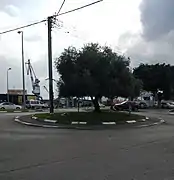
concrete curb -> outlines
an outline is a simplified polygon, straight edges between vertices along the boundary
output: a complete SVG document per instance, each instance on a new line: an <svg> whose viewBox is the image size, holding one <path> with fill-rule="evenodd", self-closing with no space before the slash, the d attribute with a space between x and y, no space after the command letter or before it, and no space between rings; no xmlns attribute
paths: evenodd
<svg viewBox="0 0 174 180"><path fill-rule="evenodd" d="M16 110L12 111L11 109L11 111L5 110L4 111L0 111L0 113L23 113L36 112L43 112L43 109L42 111L38 110L40 111L36 110L30 110L26 111L28 110L23 111L21 110Z"/></svg>
<svg viewBox="0 0 174 180"><path fill-rule="evenodd" d="M152 124L142 125L137 126L137 128L150 127L151 126L160 125L164 123L166 123L166 121L162 119L158 119L161 121L153 123Z"/></svg>
<svg viewBox="0 0 174 180"><path fill-rule="evenodd" d="M29 126L37 127L48 128L64 129L70 129L85 130L106 129L112 129L116 127L112 126L108 128L107 125L109 124L104 124L107 126L103 127L105 126L90 126L92 127L88 126L84 127L76 126L65 126L61 125L63 126L53 125L45 125L33 123L31 123L20 120L20 117L18 116L16 117L15 117L14 121L21 124ZM162 119L158 119L161 121L145 125L140 125L134 127L138 128L149 127L151 126L160 125L166 122ZM135 122L131 122L129 123L125 123L125 125L128 124L126 125L131 124L135 124ZM37 117L33 118L34 119ZM117 124L112 124L115 125ZM111 125L110 123L109 125ZM119 123L118 125L120 125Z"/></svg>

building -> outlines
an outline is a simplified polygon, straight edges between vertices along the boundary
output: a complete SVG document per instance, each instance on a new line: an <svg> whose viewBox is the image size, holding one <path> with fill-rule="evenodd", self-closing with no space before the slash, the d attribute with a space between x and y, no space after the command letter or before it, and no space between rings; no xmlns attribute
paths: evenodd
<svg viewBox="0 0 174 180"><path fill-rule="evenodd" d="M23 99L23 90L19 89L9 89L8 92L9 98L9 102L11 102L17 105L22 105ZM0 102L7 102L7 94L0 94ZM35 101L36 97L37 96L33 95L27 94L27 91L25 91L26 95L25 98L26 96L26 100L34 99Z"/></svg>

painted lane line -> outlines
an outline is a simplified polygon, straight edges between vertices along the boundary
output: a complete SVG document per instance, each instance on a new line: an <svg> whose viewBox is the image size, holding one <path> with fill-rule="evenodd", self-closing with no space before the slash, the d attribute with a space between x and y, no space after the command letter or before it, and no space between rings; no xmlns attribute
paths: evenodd
<svg viewBox="0 0 174 180"><path fill-rule="evenodd" d="M125 121L130 124L135 123L138 121L132 120L130 121Z"/></svg>
<svg viewBox="0 0 174 180"><path fill-rule="evenodd" d="M78 124L78 122L73 122L70 124Z"/></svg>
<svg viewBox="0 0 174 180"><path fill-rule="evenodd" d="M104 122L101 124L106 125L116 125L116 122Z"/></svg>
<svg viewBox="0 0 174 180"><path fill-rule="evenodd" d="M44 122L56 123L58 121L56 120L44 119Z"/></svg>
<svg viewBox="0 0 174 180"><path fill-rule="evenodd" d="M79 122L79 124L87 124L87 122Z"/></svg>
<svg viewBox="0 0 174 180"><path fill-rule="evenodd" d="M35 120L39 118L36 118L38 117L32 116L32 119L36 119Z"/></svg>

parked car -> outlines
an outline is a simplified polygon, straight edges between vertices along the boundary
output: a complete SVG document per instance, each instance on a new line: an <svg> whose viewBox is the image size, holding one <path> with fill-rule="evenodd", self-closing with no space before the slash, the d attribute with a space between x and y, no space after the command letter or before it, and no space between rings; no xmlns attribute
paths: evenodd
<svg viewBox="0 0 174 180"><path fill-rule="evenodd" d="M42 109L50 107L48 105L48 104L42 102L38 100L28 100L30 101L26 101L26 108L31 109Z"/></svg>
<svg viewBox="0 0 174 180"><path fill-rule="evenodd" d="M4 103L0 103L0 109L5 109L3 110L7 109L5 110L12 109L16 109L17 110L22 109L22 106L16 105L10 102L2 102Z"/></svg>
<svg viewBox="0 0 174 180"><path fill-rule="evenodd" d="M148 108L148 106L146 102L138 102L140 103L136 103L138 104L139 108L144 109Z"/></svg>
<svg viewBox="0 0 174 180"><path fill-rule="evenodd" d="M161 107L163 108L170 109L174 109L174 102L161 102Z"/></svg>
<svg viewBox="0 0 174 180"><path fill-rule="evenodd" d="M99 103L99 107L102 108L106 107L105 106L103 103Z"/></svg>
<svg viewBox="0 0 174 180"><path fill-rule="evenodd" d="M130 107L131 111L135 111L139 109L139 106L136 102L132 101L125 101L117 104L113 104L111 107L112 110L119 110L117 111L129 110Z"/></svg>

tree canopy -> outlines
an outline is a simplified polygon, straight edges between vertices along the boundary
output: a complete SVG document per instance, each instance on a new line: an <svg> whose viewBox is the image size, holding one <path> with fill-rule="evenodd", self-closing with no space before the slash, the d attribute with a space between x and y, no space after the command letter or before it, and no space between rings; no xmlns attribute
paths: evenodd
<svg viewBox="0 0 174 180"><path fill-rule="evenodd" d="M81 97L86 96L90 96L94 104L96 110L99 110L98 100L103 96L111 98L118 96L126 97L139 95L141 84L139 80L135 79L129 68L130 61L123 56L119 55L113 51L110 47L106 46L103 47L98 44L91 43L91 44L84 45L84 47L78 50L74 47L70 47L64 50L60 56L56 59L55 63L57 71L60 75L60 80L58 84L60 96L68 97L72 96Z"/></svg>
<svg viewBox="0 0 174 180"><path fill-rule="evenodd" d="M156 93L158 90L159 89L163 91L164 93L164 98L167 99L171 98L173 96L174 90L174 66L172 66L168 64L158 64L160 63L152 65L146 64L140 64L140 66L136 68L135 68L133 73L135 77L141 79L143 83L143 89L149 91L153 91L151 92Z"/></svg>

